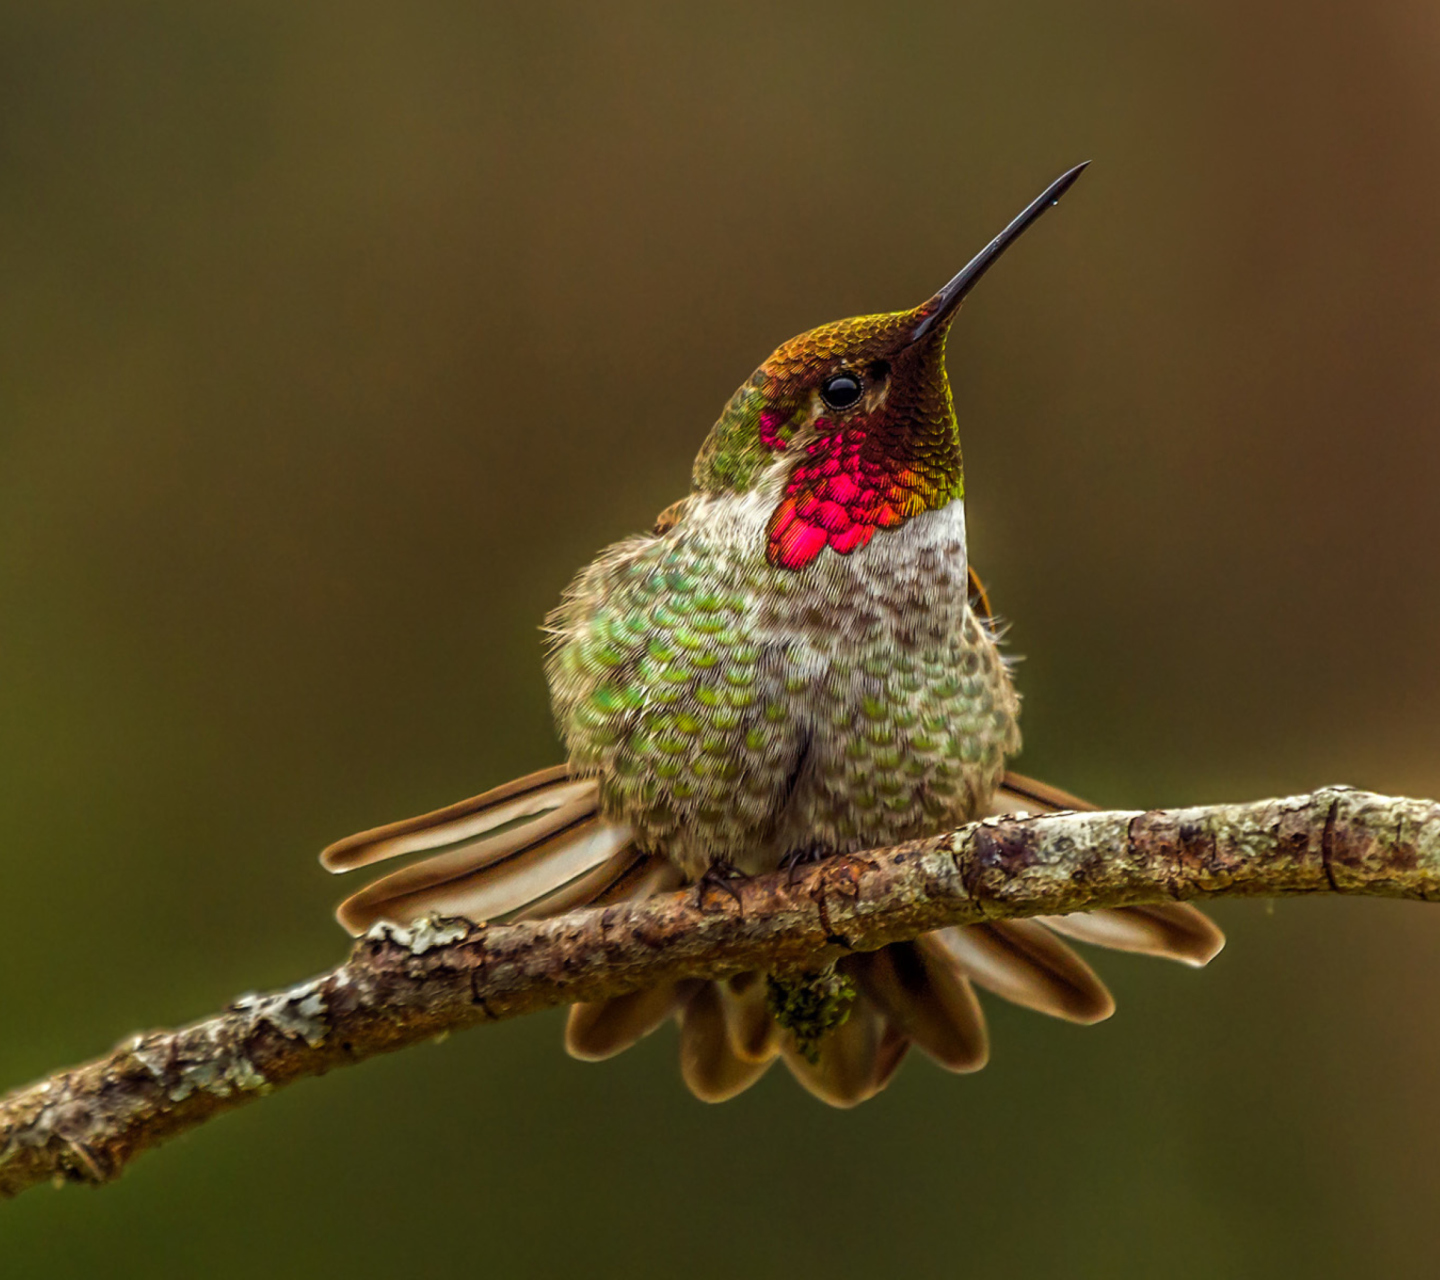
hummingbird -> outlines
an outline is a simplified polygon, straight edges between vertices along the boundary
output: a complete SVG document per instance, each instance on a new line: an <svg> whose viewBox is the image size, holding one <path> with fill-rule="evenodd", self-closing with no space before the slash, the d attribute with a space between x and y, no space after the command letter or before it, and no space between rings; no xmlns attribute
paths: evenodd
<svg viewBox="0 0 1440 1280"><path fill-rule="evenodd" d="M963 299L1004 252L1078 180L1084 164L1060 175L951 280L917 308L826 323L782 344L730 398L697 455L690 494L664 510L650 531L610 546L576 576L547 620L547 678L567 762L422 816L356 834L325 849L321 863L340 873L411 853L428 855L365 886L336 909L340 924L357 935L381 920L404 924L433 913L482 921L522 920L708 885L937 833L984 816L1092 807L1063 792L1006 770L1019 747L1019 700L985 589L968 561L960 437L945 360L947 338ZM885 1089L912 1045L949 1072L974 1072L988 1060L988 1031L975 988L1073 1023L1096 1023L1113 1013L1114 999L1066 939L1204 965L1225 941L1208 917L1184 903L951 927L840 960L821 988L832 1014L808 1023L792 1007L808 993L768 974L681 981L570 1008L564 1044L580 1060L609 1059L675 1017L683 1082L703 1101L732 1099L782 1060L805 1089L831 1106L851 1107Z"/></svg>

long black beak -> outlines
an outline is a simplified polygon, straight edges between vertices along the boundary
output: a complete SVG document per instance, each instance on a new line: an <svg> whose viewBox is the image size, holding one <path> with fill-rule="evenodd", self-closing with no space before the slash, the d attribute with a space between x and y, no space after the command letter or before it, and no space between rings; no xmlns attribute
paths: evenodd
<svg viewBox="0 0 1440 1280"><path fill-rule="evenodd" d="M925 315L910 337L913 344L934 330L950 317L970 290L1002 254L1050 207L1057 203L1088 165L1086 161L1067 171L1055 180L1014 219L973 259L951 280L924 305Z"/></svg>

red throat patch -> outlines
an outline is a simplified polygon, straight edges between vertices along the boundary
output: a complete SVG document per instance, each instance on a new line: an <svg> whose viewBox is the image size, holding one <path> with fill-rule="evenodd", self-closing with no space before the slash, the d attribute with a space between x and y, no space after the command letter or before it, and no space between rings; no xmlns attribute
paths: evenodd
<svg viewBox="0 0 1440 1280"><path fill-rule="evenodd" d="M844 430L820 418L815 425L823 434L808 446L809 460L796 466L787 485L785 496L774 512L769 523L767 555L771 564L798 571L812 563L827 546L844 556L868 544L876 529L892 529L927 509L936 486L923 475L886 458L864 459L865 431L854 429Z"/></svg>

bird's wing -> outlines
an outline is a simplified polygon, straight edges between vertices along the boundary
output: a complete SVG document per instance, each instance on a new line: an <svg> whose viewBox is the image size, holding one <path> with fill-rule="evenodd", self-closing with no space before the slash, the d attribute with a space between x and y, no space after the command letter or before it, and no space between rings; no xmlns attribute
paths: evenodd
<svg viewBox="0 0 1440 1280"><path fill-rule="evenodd" d="M1058 934L1105 948L1168 958L1199 968L1207 963L1224 947L1224 933L1202 912L1186 903L1164 903L1034 918L1039 923ZM1069 811L1095 811L1098 807L1062 790L1014 772L1007 772L991 803L987 816L1030 815Z"/></svg>
<svg viewBox="0 0 1440 1280"><path fill-rule="evenodd" d="M641 896L679 884L667 865L641 854L632 846L630 828L598 814L598 783L575 776L566 765L530 775L446 808L354 835L329 846L321 855L322 865L339 873L409 854L428 855L374 881L339 905L336 918L355 935L381 920L406 923L431 913L483 920L502 920L557 913L601 899Z"/></svg>
<svg viewBox="0 0 1440 1280"><path fill-rule="evenodd" d="M1168 958L1197 967L1205 965L1223 948L1225 939L1221 930L1202 912L1186 903L1167 903L1036 918L1054 932L1087 943L1113 949ZM1095 811L1098 807L1054 786L1011 771L1006 773L984 816L1030 815L1069 811ZM988 621L994 617L988 593L973 566L968 568L970 608Z"/></svg>
<svg viewBox="0 0 1440 1280"><path fill-rule="evenodd" d="M967 566L969 603L972 610L980 617L988 621L993 619L994 615L987 591L982 581L973 566Z"/></svg>
<svg viewBox="0 0 1440 1280"><path fill-rule="evenodd" d="M668 532L682 521L687 513L694 495L687 495L664 508L657 517L651 529L652 534L658 536Z"/></svg>

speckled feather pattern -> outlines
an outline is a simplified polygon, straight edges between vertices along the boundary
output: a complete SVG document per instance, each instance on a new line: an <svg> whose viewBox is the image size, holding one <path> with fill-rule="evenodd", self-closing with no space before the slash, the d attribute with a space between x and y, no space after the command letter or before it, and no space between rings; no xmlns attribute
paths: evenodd
<svg viewBox="0 0 1440 1280"><path fill-rule="evenodd" d="M548 670L559 727L575 768L600 779L603 814L632 826L639 848L664 855L692 877L719 863L752 873L772 869L788 854L849 852L933 831L982 810L1019 743L1017 698L991 632L969 608L961 454L944 359L946 327L915 344L909 338L927 311L921 308L830 323L782 344L732 398L696 459L693 496L667 512L656 532L612 546L580 574L547 624L553 640ZM864 394L843 411L826 404L820 389L839 372L861 381Z"/></svg>
<svg viewBox="0 0 1440 1280"><path fill-rule="evenodd" d="M936 830L976 813L999 783L1005 755L1018 750L1018 701L992 635L968 607L963 503L954 500L848 557L826 552L801 572L770 564L763 554L769 517L785 473L778 471L749 493L698 496L669 531L616 544L580 574L549 621L554 643L548 669L559 725L575 767L600 778L604 814L632 825L640 848L663 853L692 878L718 862L752 873L773 869L788 852L848 852Z"/></svg>

